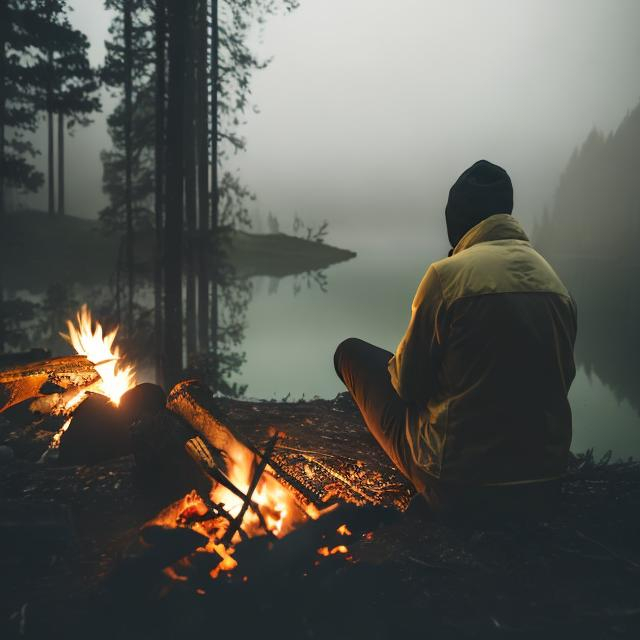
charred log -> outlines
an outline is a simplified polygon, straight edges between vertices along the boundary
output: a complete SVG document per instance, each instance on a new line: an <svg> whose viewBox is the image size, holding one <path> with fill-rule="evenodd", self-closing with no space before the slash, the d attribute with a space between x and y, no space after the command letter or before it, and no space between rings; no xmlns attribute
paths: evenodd
<svg viewBox="0 0 640 640"><path fill-rule="evenodd" d="M203 444L197 442L197 434L177 416L164 409L153 416L147 416L134 423L131 430L132 446L139 480L150 492L162 495L165 500L177 500L194 488L200 496L207 496L213 487L213 480L206 470L209 465L206 448Z"/></svg>
<svg viewBox="0 0 640 640"><path fill-rule="evenodd" d="M118 409L106 396L99 394L90 394L75 410L69 426L60 438L59 455L59 461L63 464L92 464L131 453L130 425L125 414Z"/></svg>
<svg viewBox="0 0 640 640"><path fill-rule="evenodd" d="M0 412L27 399L39 396L43 385L47 382L57 385L63 389L69 389L75 387L83 387L96 381L98 377L93 364L85 356L75 355L45 360L16 367L0 372Z"/></svg>

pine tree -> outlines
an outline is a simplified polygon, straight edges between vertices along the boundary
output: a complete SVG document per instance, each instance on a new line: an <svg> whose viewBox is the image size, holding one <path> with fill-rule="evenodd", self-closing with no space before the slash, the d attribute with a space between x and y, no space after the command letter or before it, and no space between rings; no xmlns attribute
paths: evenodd
<svg viewBox="0 0 640 640"><path fill-rule="evenodd" d="M16 189L35 192L43 182L43 177L29 161L37 153L27 136L36 130L37 122L37 110L34 103L39 83L38 75L34 69L33 49L35 42L30 27L34 19L35 4L26 0L0 0L0 234L4 233L6 209L6 189ZM17 314L22 314L25 305L18 301L6 300L2 258L0 254L0 354L4 351L15 334L12 330L12 322Z"/></svg>
<svg viewBox="0 0 640 640"><path fill-rule="evenodd" d="M46 0L34 3L35 8L31 13L30 27L36 53L35 69L41 80L37 103L40 110L47 114L47 167L48 209L50 216L55 214L54 145L54 118L58 116L58 212L64 214L64 141L65 119L69 130L78 124L84 126L90 123L89 114L100 109L100 103L97 93L99 86L97 74L91 67L88 60L89 43L85 35L70 25L66 0Z"/></svg>

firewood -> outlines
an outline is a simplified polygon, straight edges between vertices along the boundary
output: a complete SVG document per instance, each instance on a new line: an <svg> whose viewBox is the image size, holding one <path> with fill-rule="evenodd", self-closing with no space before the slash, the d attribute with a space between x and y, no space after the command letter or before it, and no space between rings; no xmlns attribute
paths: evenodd
<svg viewBox="0 0 640 640"><path fill-rule="evenodd" d="M272 437L267 446L260 462L254 472L252 480L240 511L238 515L230 525L223 539L223 544L229 544L232 540L235 532L239 530L242 524L244 516L251 503L251 498L266 467L278 439L277 434ZM264 527L267 532L268 529L265 522Z"/></svg>
<svg viewBox="0 0 640 640"><path fill-rule="evenodd" d="M133 424L131 430L132 446L139 478L152 492L162 494L166 499L177 500L193 489L201 496L208 496L213 486L213 480L205 469L209 466L201 447L197 446L197 434L177 416L164 409L153 416L147 416Z"/></svg>
<svg viewBox="0 0 640 640"><path fill-rule="evenodd" d="M167 400L167 408L179 415L213 447L222 452L227 457L231 456L236 458L253 459L259 462L263 455L251 444L243 440L232 426L218 417L222 413L215 398L209 389L197 380L189 380L178 383L171 391ZM322 503L284 469L271 458L266 465L266 471L270 472L286 485L300 503L305 505L311 503L320 509L327 507L327 503ZM226 485L223 478L218 478L227 488L234 489ZM257 511L251 503L252 510ZM263 518L259 512L258 517Z"/></svg>
<svg viewBox="0 0 640 640"><path fill-rule="evenodd" d="M27 399L37 397L41 394L40 389L46 381L66 389L86 386L99 378L93 364L85 356L75 355L50 359L24 365L11 369L0 371L0 412Z"/></svg>
<svg viewBox="0 0 640 640"><path fill-rule="evenodd" d="M178 383L171 391L167 400L167 408L175 413L188 422L194 430L204 437L211 446L228 455L234 450L246 454L248 458L254 457L252 451L239 439L230 426L220 421L215 415L220 412L216 406L215 399L209 389L197 380L189 380Z"/></svg>

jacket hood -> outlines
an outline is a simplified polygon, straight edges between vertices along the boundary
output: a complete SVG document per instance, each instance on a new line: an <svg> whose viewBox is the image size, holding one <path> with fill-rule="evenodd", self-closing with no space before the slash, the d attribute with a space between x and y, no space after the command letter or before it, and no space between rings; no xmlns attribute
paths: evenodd
<svg viewBox="0 0 640 640"><path fill-rule="evenodd" d="M510 215L505 213L492 215L473 227L463 236L454 249L452 255L455 255L468 248L478 243L501 240L518 240L528 242L530 241L519 222Z"/></svg>

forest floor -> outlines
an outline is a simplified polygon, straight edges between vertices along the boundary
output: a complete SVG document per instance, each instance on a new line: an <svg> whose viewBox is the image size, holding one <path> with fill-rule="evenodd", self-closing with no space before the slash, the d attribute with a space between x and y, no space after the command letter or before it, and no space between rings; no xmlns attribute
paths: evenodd
<svg viewBox="0 0 640 640"><path fill-rule="evenodd" d="M220 400L221 411L254 444L261 445L274 425L285 434L276 451L315 482L327 469L337 488L321 478L318 486L361 506L344 515L353 531L348 554L321 558L309 550L306 568L289 560L300 548L290 544L265 571L251 573L241 559L233 575L203 582L175 581L158 572L124 570L142 526L167 503L140 483L132 455L89 466L61 466L37 462L52 436L46 422L25 427L19 408L0 415L0 442L11 446L15 456L0 465L0 638L146 638L198 636L236 638L379 638L404 637L465 638L640 638L640 465L636 462L595 462L589 454L573 457L558 513L544 523L446 523L430 515L390 466L365 430L349 398L342 395L335 399L290 403Z"/></svg>
<svg viewBox="0 0 640 640"><path fill-rule="evenodd" d="M77 283L85 285L104 286L113 278L119 250L120 234L106 234L97 219L87 219L70 216L52 217L43 212L27 210L7 216L0 242L0 247L6 267L5 282L11 282L14 290L27 290L35 293L43 291L50 285L64 283ZM226 249L230 263L241 277L264 275L278 277L318 270L355 257L355 253L326 244L284 234L255 234L242 231L232 231L229 237L231 243ZM153 248L153 230L146 234L136 233L135 245L136 265L140 273L152 272L150 268Z"/></svg>
<svg viewBox="0 0 640 640"><path fill-rule="evenodd" d="M167 501L139 483L133 455L90 466L60 466L36 462L52 437L45 422L24 428L20 408L0 415L0 442L10 445L16 456L0 464L0 637L180 638L190 634L244 638L380 638L418 636L442 638L638 638L640 631L640 465L636 462L595 462L590 455L575 456L563 488L560 512L546 523L451 524L432 517L410 491L376 448L348 397L342 395L335 399L290 403L220 400L221 411L248 439L260 445L274 424L286 436L275 451L316 479L318 474L309 468L332 469L346 501L365 504L345 516L354 532L347 557L340 555L321 559L310 552L305 571L282 555L267 571L238 580L243 562L234 572L236 579L219 578L200 583L172 581L162 573L121 571L142 527ZM358 512L366 515L373 504L388 504L387 515L358 529ZM349 479L359 480L354 494Z"/></svg>

